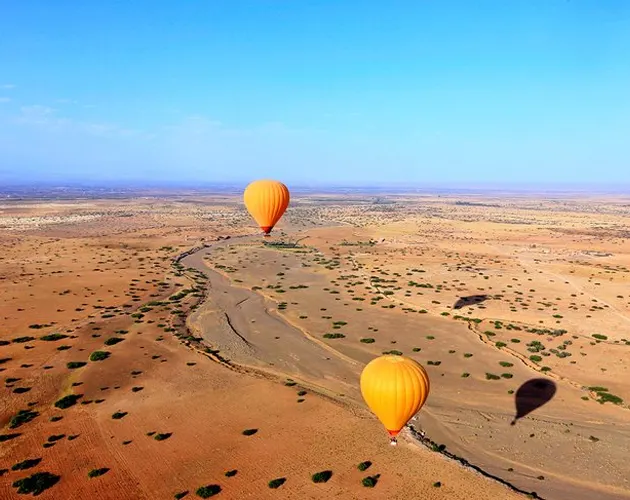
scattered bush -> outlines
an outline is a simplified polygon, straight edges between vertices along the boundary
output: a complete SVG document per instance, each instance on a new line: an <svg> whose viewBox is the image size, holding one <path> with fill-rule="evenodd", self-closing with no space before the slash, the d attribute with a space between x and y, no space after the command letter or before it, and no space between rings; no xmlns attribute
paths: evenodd
<svg viewBox="0 0 630 500"><path fill-rule="evenodd" d="M362 472L368 470L372 464L373 463L368 460L364 461L366 462L362 462L356 467Z"/></svg>
<svg viewBox="0 0 630 500"><path fill-rule="evenodd" d="M329 470L324 470L326 471L321 471L316 473L312 475L312 481L315 483L326 483L332 477L333 473L333 472Z"/></svg>
<svg viewBox="0 0 630 500"><path fill-rule="evenodd" d="M68 362L66 366L67 366L68 369L76 369L84 366L87 365L87 362L71 361L72 362Z"/></svg>
<svg viewBox="0 0 630 500"><path fill-rule="evenodd" d="M60 480L61 476L46 472L38 472L26 478L20 479L15 481L12 486L17 489L18 494L32 494L36 496L55 485Z"/></svg>
<svg viewBox="0 0 630 500"><path fill-rule="evenodd" d="M98 361L101 361L107 359L110 355L110 353L106 351L94 351L90 356L89 360L94 362Z"/></svg>
<svg viewBox="0 0 630 500"><path fill-rule="evenodd" d="M42 460L42 458L38 458L34 459L27 459L12 466L11 470L15 471L20 470L24 470L37 466Z"/></svg>
<svg viewBox="0 0 630 500"><path fill-rule="evenodd" d="M93 478L101 476L107 473L110 469L105 467L105 468L92 469L92 470L88 472L88 476L89 478Z"/></svg>
<svg viewBox="0 0 630 500"><path fill-rule="evenodd" d="M375 487L377 483L380 476L378 473L377 475L371 476L366 477L362 479L362 483L364 487L368 487L371 488Z"/></svg>
<svg viewBox="0 0 630 500"><path fill-rule="evenodd" d="M345 338L345 335L340 333L327 333L323 335L323 338L330 339L334 339Z"/></svg>
<svg viewBox="0 0 630 500"><path fill-rule="evenodd" d="M10 419L9 428L12 429L17 428L29 422L40 415L37 411L24 410L20 410L15 416Z"/></svg>
<svg viewBox="0 0 630 500"><path fill-rule="evenodd" d="M242 434L246 436L250 436L256 434L258 431L258 429L244 429L246 430L242 431Z"/></svg>
<svg viewBox="0 0 630 500"><path fill-rule="evenodd" d="M40 336L40 340L47 341L55 341L67 338L70 336L58 333L53 333L51 334L45 335L41 337Z"/></svg>
<svg viewBox="0 0 630 500"><path fill-rule="evenodd" d="M108 346L112 346L123 341L125 339L118 337L112 337L105 340L104 345Z"/></svg>
<svg viewBox="0 0 630 500"><path fill-rule="evenodd" d="M286 478L278 478L271 480L268 484L269 488L276 489L283 485L286 481Z"/></svg>
<svg viewBox="0 0 630 500"><path fill-rule="evenodd" d="M55 402L54 406L61 409L66 409L70 407L75 405L79 399L84 395L81 394L70 394L62 398Z"/></svg>
<svg viewBox="0 0 630 500"><path fill-rule="evenodd" d="M213 484L202 486L196 490L196 495L201 498L206 499L216 495L222 491L221 485Z"/></svg>

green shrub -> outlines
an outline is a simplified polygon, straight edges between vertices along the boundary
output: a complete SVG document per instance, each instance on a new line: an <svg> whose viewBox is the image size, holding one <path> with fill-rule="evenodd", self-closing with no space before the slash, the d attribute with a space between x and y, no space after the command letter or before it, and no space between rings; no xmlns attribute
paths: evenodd
<svg viewBox="0 0 630 500"><path fill-rule="evenodd" d="M90 356L89 360L94 362L98 361L101 361L107 359L110 355L110 353L106 351L94 351Z"/></svg>
<svg viewBox="0 0 630 500"><path fill-rule="evenodd" d="M359 463L357 467L359 469L357 470L363 471L367 470L372 464L372 462L370 461L366 461Z"/></svg>
<svg viewBox="0 0 630 500"><path fill-rule="evenodd" d="M37 466L42 460L42 458L38 458L34 459L27 459L12 466L11 470L15 471L20 470L24 470Z"/></svg>
<svg viewBox="0 0 630 500"><path fill-rule="evenodd" d="M119 337L111 337L106 340L105 339L104 345L108 346L112 346L123 341L124 341L124 339Z"/></svg>
<svg viewBox="0 0 630 500"><path fill-rule="evenodd" d="M250 436L256 434L258 431L258 429L244 429L246 430L242 431L242 434L246 436Z"/></svg>
<svg viewBox="0 0 630 500"><path fill-rule="evenodd" d="M87 365L87 362L71 361L72 362L68 362L66 366L67 366L68 369L76 369L84 366Z"/></svg>
<svg viewBox="0 0 630 500"><path fill-rule="evenodd" d="M66 409L70 407L75 405L79 399L84 395L81 394L71 394L63 397L55 402L54 406L61 409Z"/></svg>
<svg viewBox="0 0 630 500"><path fill-rule="evenodd" d="M70 336L58 333L53 333L51 334L45 335L41 337L40 336L40 340L47 341L55 341L67 338Z"/></svg>
<svg viewBox="0 0 630 500"><path fill-rule="evenodd" d="M329 339L334 339L345 338L345 335L340 333L327 333L323 335L324 338Z"/></svg>
<svg viewBox="0 0 630 500"><path fill-rule="evenodd" d="M17 489L18 494L32 494L36 496L55 485L60 480L61 476L46 472L38 472L28 477L17 480L11 485Z"/></svg>
<svg viewBox="0 0 630 500"><path fill-rule="evenodd" d="M93 478L101 476L108 472L110 469L105 467L105 468L92 469L92 470L88 472L88 476L89 478Z"/></svg>
<svg viewBox="0 0 630 500"><path fill-rule="evenodd" d="M369 476L362 479L362 483L364 487L368 487L371 488L375 487L378 481L379 475L375 475L373 476Z"/></svg>
<svg viewBox="0 0 630 500"><path fill-rule="evenodd" d="M206 499L219 494L222 490L221 486L216 484L209 484L211 485L202 486L196 490L196 495L201 498Z"/></svg>
<svg viewBox="0 0 630 500"><path fill-rule="evenodd" d="M268 484L269 488L276 489L283 485L286 481L286 478L278 478L271 480Z"/></svg>
<svg viewBox="0 0 630 500"><path fill-rule="evenodd" d="M326 471L321 471L316 473L312 475L312 481L315 483L326 483L332 477L333 473L333 472L329 470L324 470Z"/></svg>

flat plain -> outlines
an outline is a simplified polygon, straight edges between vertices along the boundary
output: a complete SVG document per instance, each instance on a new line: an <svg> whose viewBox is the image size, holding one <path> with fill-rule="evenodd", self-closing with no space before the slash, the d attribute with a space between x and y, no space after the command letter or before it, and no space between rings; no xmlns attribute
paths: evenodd
<svg viewBox="0 0 630 500"><path fill-rule="evenodd" d="M625 458L630 441L630 200L620 197L502 195L393 195L321 194L297 195L270 239L261 238L238 196L186 193L157 196L149 193L124 199L4 200L0 206L0 318L0 366L3 390L0 408L0 498L19 498L40 484L42 499L60 499L248 498L447 499L529 498L630 499L630 471ZM433 384L426 404L392 448L382 426L363 404L357 383L362 368L370 359L387 351L412 357L425 366ZM520 387L537 387L536 403L516 415Z"/></svg>

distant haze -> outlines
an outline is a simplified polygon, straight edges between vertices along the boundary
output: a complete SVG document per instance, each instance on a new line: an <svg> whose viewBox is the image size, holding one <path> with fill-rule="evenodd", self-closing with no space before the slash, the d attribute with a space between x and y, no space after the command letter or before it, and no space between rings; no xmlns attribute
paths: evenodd
<svg viewBox="0 0 630 500"><path fill-rule="evenodd" d="M353 186L467 189L496 188L630 191L630 1L534 0L524 2L493 0L396 1L362 0L303 2L248 0L171 2L164 0L124 2L61 2L30 0L4 6L0 22L0 183L7 185L38 183L63 184L202 186L229 183L241 186L256 178L277 178L294 187Z"/></svg>

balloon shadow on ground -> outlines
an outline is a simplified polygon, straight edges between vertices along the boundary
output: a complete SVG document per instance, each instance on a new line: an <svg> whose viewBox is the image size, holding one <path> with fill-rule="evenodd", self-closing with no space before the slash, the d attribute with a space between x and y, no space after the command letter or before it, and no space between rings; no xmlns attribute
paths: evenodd
<svg viewBox="0 0 630 500"><path fill-rule="evenodd" d="M515 425L518 420L524 417L533 411L541 407L550 401L555 395L557 387L554 381L548 379L539 378L529 380L520 386L515 395L516 415L510 425Z"/></svg>
<svg viewBox="0 0 630 500"><path fill-rule="evenodd" d="M476 305L485 301L489 299L489 295L473 295L471 296L460 297L456 302L453 307L453 309L460 309L466 306Z"/></svg>

